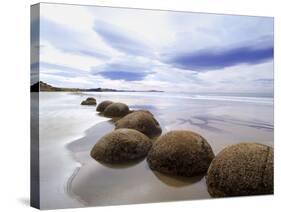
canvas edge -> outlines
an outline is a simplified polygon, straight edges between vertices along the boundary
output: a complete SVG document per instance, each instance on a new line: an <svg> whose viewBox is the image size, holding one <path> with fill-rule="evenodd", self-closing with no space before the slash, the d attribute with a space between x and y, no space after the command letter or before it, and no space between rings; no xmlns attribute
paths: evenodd
<svg viewBox="0 0 281 212"><path fill-rule="evenodd" d="M30 113L31 111L30 120L30 131L31 135L30 140L30 206L35 208L40 209L40 178L39 155L39 80L39 64L40 30L40 4L35 4L30 6L30 44L31 48L30 53L30 81L31 85L30 96ZM38 83L38 87L35 86L35 89L31 89L33 88L34 81Z"/></svg>

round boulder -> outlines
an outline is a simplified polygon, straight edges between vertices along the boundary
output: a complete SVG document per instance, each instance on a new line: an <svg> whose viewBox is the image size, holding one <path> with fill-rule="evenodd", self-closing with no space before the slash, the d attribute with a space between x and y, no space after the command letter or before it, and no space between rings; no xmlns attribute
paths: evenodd
<svg viewBox="0 0 281 212"><path fill-rule="evenodd" d="M82 101L81 104L82 105L96 105L96 99L92 97L91 97L87 98L87 99Z"/></svg>
<svg viewBox="0 0 281 212"><path fill-rule="evenodd" d="M146 156L152 144L149 138L143 134L135 130L129 129L119 129L107 134L100 139L95 145L91 151L91 157L100 162L109 163L124 163L134 161L142 158Z"/></svg>
<svg viewBox="0 0 281 212"><path fill-rule="evenodd" d="M109 117L122 117L128 114L129 113L129 109L127 105L123 103L113 103L109 105L105 108L105 109L103 113L104 116Z"/></svg>
<svg viewBox="0 0 281 212"><path fill-rule="evenodd" d="M242 143L228 147L227 147L220 152L215 158L210 165L206 179L209 194L213 197L240 196L254 195L269 194L273 194L273 148L265 145L254 143Z"/></svg>
<svg viewBox="0 0 281 212"><path fill-rule="evenodd" d="M214 157L214 154L211 147L208 143L203 137L196 133L189 131L180 130L178 131L171 131L159 137L153 145L148 154L147 159L150 169L166 174L178 176L191 177L199 175L206 173L211 162Z"/></svg>
<svg viewBox="0 0 281 212"><path fill-rule="evenodd" d="M108 101L103 101L100 103L98 105L96 109L96 111L101 112L103 112L106 108L108 106L114 102L110 101L106 100Z"/></svg>
<svg viewBox="0 0 281 212"><path fill-rule="evenodd" d="M141 111L136 111L129 114L124 117L116 122L116 129L123 128L128 128L137 130L141 132L151 138L160 135L162 131L160 126L158 122L154 117L149 111L139 110Z"/></svg>

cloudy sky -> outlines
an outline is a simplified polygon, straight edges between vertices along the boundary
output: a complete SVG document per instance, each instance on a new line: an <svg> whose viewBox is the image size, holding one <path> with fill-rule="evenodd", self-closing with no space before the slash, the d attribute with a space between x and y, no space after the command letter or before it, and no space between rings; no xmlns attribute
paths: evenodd
<svg viewBox="0 0 281 212"><path fill-rule="evenodd" d="M40 80L55 86L66 87L94 88L99 87L121 89L147 90L154 89L168 91L193 92L240 92L273 93L273 18L207 14L195 13L143 10L51 4L41 4L40 13ZM34 19L31 24L35 26L38 20Z"/></svg>

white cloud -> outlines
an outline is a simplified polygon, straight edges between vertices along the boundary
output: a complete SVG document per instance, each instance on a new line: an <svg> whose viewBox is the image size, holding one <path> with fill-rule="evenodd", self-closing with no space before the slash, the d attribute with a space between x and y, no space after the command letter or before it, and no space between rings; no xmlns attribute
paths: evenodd
<svg viewBox="0 0 281 212"><path fill-rule="evenodd" d="M137 39L141 40L149 46L157 51L157 47L158 48L165 46L175 41L176 36L176 32L172 30L172 24L169 13L161 11L145 10L141 10L120 8L88 7L88 9L92 14L97 19L108 22L110 24L119 28L129 35Z"/></svg>
<svg viewBox="0 0 281 212"><path fill-rule="evenodd" d="M269 86L265 84L262 84L258 81L261 79L273 79L273 61L255 65L243 65L235 66L227 68L221 70L204 72L205 73L199 73L197 77L204 82L208 82L212 83L212 87L208 88L214 91L218 92L222 90L225 92L230 92L234 91L239 92L261 92L261 93L265 92L269 92L269 93L273 91L273 83Z"/></svg>
<svg viewBox="0 0 281 212"><path fill-rule="evenodd" d="M165 57L183 52L192 52L200 49L211 48L221 48L252 43L258 46L264 45L260 40L267 37L271 43L273 31L273 23L271 18L265 18L215 15L211 14L185 13L143 10L121 9L70 5L48 4L41 4L40 17L47 22L42 21L42 31L40 43L42 47L40 51L40 62L54 64L54 68L42 66L41 79L58 86L67 87L82 87L86 88L101 87L120 89L150 90L152 89L172 91L201 92L272 92L273 83L269 83L273 76L273 60L259 64L245 65L240 64L222 69L202 72L193 70L186 70L173 67L173 65L163 62ZM128 68L123 72L141 72L142 80L129 81L125 79L113 80L100 75L100 71L116 71L117 67ZM107 31L113 25L112 32L106 40L95 30L95 24L101 21L107 24ZM133 42L112 45L109 40L118 40L114 36L124 36L124 42L127 38ZM133 45L130 49L141 48L143 54L132 54L127 50L126 45ZM67 70L69 66L69 74L63 75ZM51 34L55 32L61 32L58 34ZM60 66L65 68L61 71ZM118 32L118 35L113 34Z"/></svg>
<svg viewBox="0 0 281 212"><path fill-rule="evenodd" d="M40 61L43 62L51 63L74 68L79 69L90 72L91 68L92 67L97 66L105 62L100 59L88 56L70 53L71 52L65 52L61 50L56 48L52 45L45 41L41 41L40 57Z"/></svg>
<svg viewBox="0 0 281 212"><path fill-rule="evenodd" d="M111 56L113 57L122 55L122 53L117 51L104 42L96 32L93 29L95 19L93 15L87 10L85 6L68 5L58 4L41 4L40 15L41 21L40 28L42 32L41 37L40 43L44 43L47 42L53 45L54 48L59 48L61 44L69 40L68 44L76 48L78 44L81 49L87 51L95 50L93 51L98 52L105 54L110 57ZM52 35L53 29L55 32L60 29L60 32L66 31L68 33L64 35L59 35L60 37L56 37L57 35ZM46 24L44 20L49 21ZM69 39L70 36L73 39ZM46 28L46 31L43 30ZM74 42L76 43L69 43Z"/></svg>

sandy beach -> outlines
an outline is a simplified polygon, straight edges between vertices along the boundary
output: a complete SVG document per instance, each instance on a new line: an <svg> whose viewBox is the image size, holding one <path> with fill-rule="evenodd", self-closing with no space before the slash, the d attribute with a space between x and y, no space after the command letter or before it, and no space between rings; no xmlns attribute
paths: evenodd
<svg viewBox="0 0 281 212"><path fill-rule="evenodd" d="M91 96L97 99L98 103L104 100L120 101L126 103L132 110L143 109L151 111L159 122L164 133L171 130L182 129L195 131L207 139L216 154L226 146L242 142L255 142L273 146L273 99L269 97L255 97L247 96L243 97L189 94L127 92L119 93L104 92L94 93L40 92L40 170L41 206L45 209L86 206L113 205L184 200L203 199L210 198L206 187L204 175L194 178L181 178L164 175L150 170L145 159L135 163L121 166L101 164L90 157L91 149L100 137L113 130L114 126L110 119L101 116L95 111L95 107L87 106L81 106L80 102L87 97Z"/></svg>

